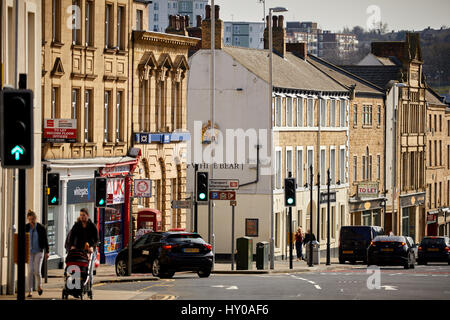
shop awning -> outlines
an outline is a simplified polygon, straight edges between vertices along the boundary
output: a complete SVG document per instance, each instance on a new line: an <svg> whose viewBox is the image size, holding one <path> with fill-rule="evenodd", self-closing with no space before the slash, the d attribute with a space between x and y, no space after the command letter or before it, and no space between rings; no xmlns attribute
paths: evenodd
<svg viewBox="0 0 450 320"><path fill-rule="evenodd" d="M52 159L41 162L50 166L50 167L59 168L94 168L108 166L123 165L135 163L138 160L135 158L125 156L127 157L100 157L94 158L72 159Z"/></svg>

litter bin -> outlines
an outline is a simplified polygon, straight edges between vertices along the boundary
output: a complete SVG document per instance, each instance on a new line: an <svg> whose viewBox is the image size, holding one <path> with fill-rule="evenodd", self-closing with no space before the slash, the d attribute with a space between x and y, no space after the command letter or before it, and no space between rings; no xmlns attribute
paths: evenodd
<svg viewBox="0 0 450 320"><path fill-rule="evenodd" d="M313 264L319 264L320 262L320 246L319 242L315 241L313 241ZM305 244L305 250L306 252L305 259L308 264L309 260L310 248L310 244L309 242Z"/></svg>
<svg viewBox="0 0 450 320"><path fill-rule="evenodd" d="M236 240L237 242L237 259L236 264L237 270L250 270L252 269L253 257L253 239L249 237L241 237Z"/></svg>
<svg viewBox="0 0 450 320"><path fill-rule="evenodd" d="M269 247L269 243L265 241L261 241L263 242L258 242L256 246L256 267L259 271L260 270L268 269L268 265Z"/></svg>

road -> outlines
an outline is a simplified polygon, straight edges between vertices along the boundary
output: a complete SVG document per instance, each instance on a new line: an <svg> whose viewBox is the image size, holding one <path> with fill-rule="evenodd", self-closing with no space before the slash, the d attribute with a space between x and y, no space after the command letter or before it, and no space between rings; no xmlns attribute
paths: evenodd
<svg viewBox="0 0 450 320"><path fill-rule="evenodd" d="M368 279L374 273L367 273L367 267L355 265L352 269L336 271L253 275L212 275L206 279L200 279L195 273L177 273L173 279L162 279L158 281L147 282L111 283L98 285L94 288L96 299L113 299L112 293L120 299L143 300L246 300L377 300L413 300L417 299L450 300L450 266L446 264L430 264L426 266L416 266L415 269L406 270L401 267L383 267L379 269L380 282L377 290L375 281L369 281L373 289L368 288Z"/></svg>

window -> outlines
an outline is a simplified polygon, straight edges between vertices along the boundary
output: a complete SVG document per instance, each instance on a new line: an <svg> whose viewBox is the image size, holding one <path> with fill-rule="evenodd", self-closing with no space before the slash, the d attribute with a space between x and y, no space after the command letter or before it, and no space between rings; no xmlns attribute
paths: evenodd
<svg viewBox="0 0 450 320"><path fill-rule="evenodd" d="M173 102L172 117L173 130L178 129L176 128L181 128L181 121L182 123L181 116L181 110L179 102L180 95L179 93L180 83L176 82L175 81L173 88Z"/></svg>
<svg viewBox="0 0 450 320"><path fill-rule="evenodd" d="M124 41L125 35L125 26L126 28L125 20L125 7L121 6L118 7L117 20L117 46L120 50L124 50L125 48L125 39Z"/></svg>
<svg viewBox="0 0 450 320"><path fill-rule="evenodd" d="M357 181L357 156L353 156L353 181Z"/></svg>
<svg viewBox="0 0 450 320"><path fill-rule="evenodd" d="M292 148L287 147L286 150L286 164L285 162L286 169L285 178L287 178L289 177L289 173L291 173L293 177L293 169L292 163L293 165L293 161L292 156L293 158L292 152Z"/></svg>
<svg viewBox="0 0 450 320"><path fill-rule="evenodd" d="M110 141L110 137L111 123L110 124L111 119L110 115L112 114L111 110L112 99L112 95L111 91L105 91L104 104L104 142L108 142Z"/></svg>
<svg viewBox="0 0 450 320"><path fill-rule="evenodd" d="M340 179L341 183L345 183L345 149L340 149L340 157L339 161L340 167Z"/></svg>
<svg viewBox="0 0 450 320"><path fill-rule="evenodd" d="M93 123L92 118L93 108L92 104L93 100L93 95L92 90L86 90L85 93L85 105L84 116L85 114L84 121L84 142L92 142L93 140Z"/></svg>
<svg viewBox="0 0 450 320"><path fill-rule="evenodd" d="M442 146L442 140L440 140L439 143L439 165L442 166L442 155L443 151Z"/></svg>
<svg viewBox="0 0 450 320"><path fill-rule="evenodd" d="M78 0L73 0L72 13L72 43L75 45L81 45L81 7L79 2L81 2Z"/></svg>
<svg viewBox="0 0 450 320"><path fill-rule="evenodd" d="M322 127L326 127L326 100L322 99L320 101L320 124Z"/></svg>
<svg viewBox="0 0 450 320"><path fill-rule="evenodd" d="M136 10L136 30L138 31L142 31L143 29L143 11L141 10Z"/></svg>
<svg viewBox="0 0 450 320"><path fill-rule="evenodd" d="M379 104L377 107L377 125L381 125L381 107Z"/></svg>
<svg viewBox="0 0 450 320"><path fill-rule="evenodd" d="M281 97L276 97L275 100L275 126L277 127L281 127Z"/></svg>
<svg viewBox="0 0 450 320"><path fill-rule="evenodd" d="M282 159L281 150L277 150L276 153L276 161L275 165L276 171L276 189L281 189L281 163Z"/></svg>
<svg viewBox="0 0 450 320"><path fill-rule="evenodd" d="M324 148L322 149L321 147L320 154L320 171L321 181L321 185L325 185L327 184L326 180L327 181L326 162L326 149Z"/></svg>
<svg viewBox="0 0 450 320"><path fill-rule="evenodd" d="M156 116L157 122L157 129L161 132L165 130L164 126L165 118L165 111L164 113L165 107L165 101L164 97L165 89L164 81L159 81L157 87L157 107L156 105L157 112Z"/></svg>
<svg viewBox="0 0 450 320"><path fill-rule="evenodd" d="M157 22L159 21L159 16L156 12L154 15L154 21Z"/></svg>
<svg viewBox="0 0 450 320"><path fill-rule="evenodd" d="M357 106L356 103L353 107L353 125L357 125Z"/></svg>
<svg viewBox="0 0 450 320"><path fill-rule="evenodd" d="M335 185L336 183L336 151L333 147L331 150L330 148L330 172L331 184Z"/></svg>
<svg viewBox="0 0 450 320"><path fill-rule="evenodd" d="M61 0L52 0L52 41L55 42L60 42L61 40Z"/></svg>
<svg viewBox="0 0 450 320"><path fill-rule="evenodd" d="M332 99L330 105L330 127L336 127L336 100Z"/></svg>
<svg viewBox="0 0 450 320"><path fill-rule="evenodd" d="M123 107L123 92L119 91L117 92L116 111L116 142L123 141L123 124L124 120Z"/></svg>
<svg viewBox="0 0 450 320"><path fill-rule="evenodd" d="M297 98L297 127L302 127L304 126L303 115L304 114L303 107L303 98Z"/></svg>
<svg viewBox="0 0 450 320"><path fill-rule="evenodd" d="M79 100L80 98L79 93L79 89L74 89L72 90L72 94L71 113L71 119L78 119L79 115L79 105L80 101Z"/></svg>
<svg viewBox="0 0 450 320"><path fill-rule="evenodd" d="M155 11L159 10L159 4L160 3L156 2L154 4L154 9Z"/></svg>
<svg viewBox="0 0 450 320"><path fill-rule="evenodd" d="M297 176L297 183L298 187L303 187L303 150L301 149L297 149L297 166L296 170Z"/></svg>
<svg viewBox="0 0 450 320"><path fill-rule="evenodd" d="M381 178L381 156L379 155L377 155L377 180L380 180Z"/></svg>
<svg viewBox="0 0 450 320"><path fill-rule="evenodd" d="M113 5L111 4L107 4L105 10L105 48L109 48L113 47L113 37L114 39L113 32Z"/></svg>
<svg viewBox="0 0 450 320"><path fill-rule="evenodd" d="M292 127L293 125L293 118L292 101L293 99L291 98L287 98L286 101L286 126L288 127Z"/></svg>
<svg viewBox="0 0 450 320"><path fill-rule="evenodd" d="M314 163L314 151L312 147L309 147L307 151L307 169L308 175L307 180L309 185L311 174L312 174L311 167L314 171L313 165Z"/></svg>
<svg viewBox="0 0 450 320"><path fill-rule="evenodd" d="M363 105L363 125L372 125L372 106L368 105Z"/></svg>
<svg viewBox="0 0 450 320"><path fill-rule="evenodd" d="M309 127L313 127L314 125L314 100L312 99L308 99L307 102L307 126Z"/></svg>
<svg viewBox="0 0 450 320"><path fill-rule="evenodd" d="M87 1L86 4L85 25L85 42L86 46L93 46L94 44L94 20L95 22L94 15L94 5L92 1Z"/></svg>
<svg viewBox="0 0 450 320"><path fill-rule="evenodd" d="M331 208L331 218L330 229L331 237L334 238L335 238L336 224L336 208L337 207L333 206Z"/></svg>
<svg viewBox="0 0 450 320"><path fill-rule="evenodd" d="M345 119L346 111L346 104L347 104L345 100L341 100L340 103L340 127L345 127L345 123L346 123Z"/></svg>
<svg viewBox="0 0 450 320"><path fill-rule="evenodd" d="M367 173L366 169L367 165L367 158L366 156L362 156L362 179L364 182L367 178Z"/></svg>
<svg viewBox="0 0 450 320"><path fill-rule="evenodd" d="M58 87L53 87L52 90L51 116L52 119L60 118L60 88Z"/></svg>
<svg viewBox="0 0 450 320"><path fill-rule="evenodd" d="M371 181L372 181L372 155L369 155L368 160L369 160L368 163L368 180Z"/></svg>

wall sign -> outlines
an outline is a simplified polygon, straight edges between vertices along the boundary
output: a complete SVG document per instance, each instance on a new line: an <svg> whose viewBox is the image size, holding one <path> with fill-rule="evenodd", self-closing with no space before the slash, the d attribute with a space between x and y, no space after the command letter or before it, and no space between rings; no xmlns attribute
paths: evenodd
<svg viewBox="0 0 450 320"><path fill-rule="evenodd" d="M108 195L107 200L107 204L120 204L125 202L125 179L123 178L113 178L107 180L107 193Z"/></svg>
<svg viewBox="0 0 450 320"><path fill-rule="evenodd" d="M90 179L88 180L69 180L67 184L67 204L87 203L94 202L94 179Z"/></svg>
<svg viewBox="0 0 450 320"><path fill-rule="evenodd" d="M258 227L259 219L246 219L245 232L245 236L252 237L258 237Z"/></svg>
<svg viewBox="0 0 450 320"><path fill-rule="evenodd" d="M43 142L61 142L72 143L76 142L77 134L76 119L45 119L44 123Z"/></svg>

